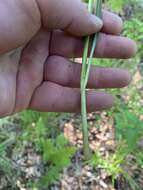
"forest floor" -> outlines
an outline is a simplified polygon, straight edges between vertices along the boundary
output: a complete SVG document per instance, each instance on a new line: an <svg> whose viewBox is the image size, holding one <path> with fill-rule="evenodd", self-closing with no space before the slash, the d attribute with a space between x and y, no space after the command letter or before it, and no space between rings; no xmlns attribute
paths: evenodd
<svg viewBox="0 0 143 190"><path fill-rule="evenodd" d="M78 148L77 152L73 157L70 166L64 169L63 174L62 172L59 179L45 190L131 190L127 180L123 176L119 174L115 181L114 187L113 188L112 178L113 176L104 168L100 168L100 165L95 168L90 165L83 162L84 159L82 150L83 142L81 130L81 115L72 114L64 116L58 118L58 128L60 128L65 137L69 140L70 144ZM116 141L115 135L114 120L108 116L106 112L101 113L103 114L99 114L100 120L96 119L98 114L88 114L89 133L90 147L93 153L97 151L102 155L104 159L109 159L116 151L117 146ZM41 176L44 165L40 157L33 148L31 144L26 144L25 148L18 153L17 151L15 156L14 154L12 159L15 159L14 168L17 164L22 172L22 176L19 176L17 182L18 190L33 190L35 189L27 188L25 186L28 180L35 180ZM134 180L139 184L140 190L143 189L143 168L139 168L137 164L132 155L128 155L126 160L125 165L121 166L127 171L127 173L134 177ZM0 190L11 190L11 187L8 188L6 180L6 178L1 176ZM4 188L5 184L7 189ZM98 125L100 127L94 127Z"/></svg>

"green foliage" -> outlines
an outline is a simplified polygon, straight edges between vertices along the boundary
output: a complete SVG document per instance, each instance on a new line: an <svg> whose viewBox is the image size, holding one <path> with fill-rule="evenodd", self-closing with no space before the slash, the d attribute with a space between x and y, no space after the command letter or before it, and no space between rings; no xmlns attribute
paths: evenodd
<svg viewBox="0 0 143 190"><path fill-rule="evenodd" d="M121 11L123 7L129 0L117 0L119 1L112 0L108 0L107 3L113 10L117 11Z"/></svg>
<svg viewBox="0 0 143 190"><path fill-rule="evenodd" d="M42 139L53 138L54 138L61 133L59 128L57 127L58 123L58 118L59 114L55 113L43 113L28 111L27 111L20 114L20 121L22 130L21 132L21 136L19 136L19 140L23 141L27 141L32 143L36 146L37 150L40 150L40 146L39 145L42 140Z"/></svg>
<svg viewBox="0 0 143 190"><path fill-rule="evenodd" d="M124 33L124 35L129 37L130 38L135 40L137 44L138 48L138 53L136 57L136 58L140 56L143 56L142 48L143 46L142 47L143 37L143 22L142 20L138 20L140 19L136 17L135 18L131 18L131 19L126 21L125 24L123 35Z"/></svg>
<svg viewBox="0 0 143 190"><path fill-rule="evenodd" d="M19 141L24 142L24 141L33 143L33 148L37 151L39 155L41 155L43 161L45 166L45 170L40 180L34 184L35 189L41 189L39 190L46 188L52 183L60 177L60 174L66 166L67 167L71 162L71 158L74 154L76 150L76 149L70 146L68 142L61 133L61 131L58 127L58 122L57 124L59 114L55 113L43 113L35 112L27 111L29 112L24 112L20 114L22 131ZM32 181L30 186L34 186Z"/></svg>
<svg viewBox="0 0 143 190"><path fill-rule="evenodd" d="M41 143L41 149L43 153L43 155L42 156L44 161L48 166L47 170L46 168L46 173L42 178L39 183L40 187L45 187L45 188L53 182L58 179L59 175L63 170L66 167L71 163L71 157L75 154L76 148L69 146L68 142L64 137L63 135L59 135L56 139L48 139L44 141L44 139Z"/></svg>
<svg viewBox="0 0 143 190"><path fill-rule="evenodd" d="M0 173L2 177L6 179L7 183L6 185L7 185L11 186L11 190L15 189L16 187L16 181L20 172L19 169L20 168L15 168L12 160L11 159L12 149L14 145L16 142L16 131L15 133L16 126L13 127L13 125L9 117L4 119L0 119Z"/></svg>
<svg viewBox="0 0 143 190"><path fill-rule="evenodd" d="M125 7L126 4L128 7L132 4L134 5L136 3L140 2L140 0L117 0L119 1L111 0L107 0L106 3L111 9L117 12L122 12L124 7Z"/></svg>
<svg viewBox="0 0 143 190"><path fill-rule="evenodd" d="M110 177L111 175L112 183L113 187L115 187L115 183L117 179L118 180L119 177L122 176L126 179L129 185L132 190L140 190L140 189L138 185L132 177L128 173L124 168L124 164L126 164L128 154L126 150L126 144L125 146L124 142L119 142L119 140L115 151L115 152L108 157L105 158L105 157L101 155L98 151L94 154L92 156L91 160L89 160L89 164L96 169L101 169L105 170L108 174Z"/></svg>
<svg viewBox="0 0 143 190"><path fill-rule="evenodd" d="M89 164L93 166L93 167L97 169L98 168L106 170L106 172L107 172L110 177L111 175L113 187L115 183L115 181L119 175L124 173L124 171L122 167L121 167L125 161L126 155L124 150L123 152L123 144L119 143L117 147L115 152L108 157L104 158L106 157L101 156L101 155L98 151L94 154L93 155L90 161L89 160Z"/></svg>
<svg viewBox="0 0 143 190"><path fill-rule="evenodd" d="M120 111L122 112L116 114L115 117L116 125L115 123L117 137L121 140L125 141L125 142L127 146L127 152L130 153L135 151L138 145L139 140L140 140L143 135L143 122L139 120L139 119L136 115L131 112L130 113L127 109L126 112L124 109L124 112Z"/></svg>
<svg viewBox="0 0 143 190"><path fill-rule="evenodd" d="M137 164L139 168L141 167L142 169L143 165L143 153L141 148L140 150L139 144L142 139L143 135L143 121L140 120L138 116L133 112L129 111L128 107L125 107L123 111L123 109L120 109L118 113L114 113L115 121L116 134L117 140L117 144L119 144L119 142L122 142L122 146L120 148L121 151L124 159L122 160L121 161L120 166L125 166L128 159L127 159L129 155L133 155L132 156L134 159L135 164ZM124 177L128 182L132 190L140 190L140 188L138 184L136 182L136 178L135 180L132 176L135 174L129 175L127 170L122 169L122 174ZM119 157L119 155L116 156Z"/></svg>
<svg viewBox="0 0 143 190"><path fill-rule="evenodd" d="M13 179L13 169L11 160L7 158L7 156L3 154L4 155L0 157L0 171L5 175L7 180L8 180L11 185L15 185L15 180L16 174Z"/></svg>
<svg viewBox="0 0 143 190"><path fill-rule="evenodd" d="M131 19L126 21L124 27L124 35L127 36L132 39L136 39L136 41L141 42L139 41L143 40L143 22L137 18L133 18Z"/></svg>
<svg viewBox="0 0 143 190"><path fill-rule="evenodd" d="M14 164L11 159L12 153L17 150L23 149L26 145L31 144L39 156L40 154L45 166L45 170L38 184L33 181L32 179L27 182L27 187L35 187L35 189L42 189L45 185L45 188L50 184L59 178L60 174L64 168L69 165L71 161L70 159L73 155L75 153L76 149L70 146L68 142L61 133L61 129L56 126L58 126L59 114L55 113L43 113L28 111L24 111L26 112L21 113L13 118L15 124L8 118L1 120L0 121L0 170L7 180L8 184L13 188L16 188L17 177L21 175L21 171L17 168L13 168ZM16 127L18 123L18 128Z"/></svg>

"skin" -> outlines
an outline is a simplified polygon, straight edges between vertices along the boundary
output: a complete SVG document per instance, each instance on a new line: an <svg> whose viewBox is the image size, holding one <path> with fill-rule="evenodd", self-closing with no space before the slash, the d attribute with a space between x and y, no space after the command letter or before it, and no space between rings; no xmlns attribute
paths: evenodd
<svg viewBox="0 0 143 190"><path fill-rule="evenodd" d="M95 57L106 58L121 58L125 59L134 56L136 52L136 44L130 39L119 36L122 29L122 20L116 15L103 10L103 22L98 19L94 16L89 14L84 3L79 0L25 0L0 0L0 58L0 118L26 109L30 109L38 111L63 112L80 112L80 78L81 64L70 61L69 58L81 57L84 45L83 41L83 37L101 30L100 35L95 53ZM87 108L89 112L99 110L110 108L113 104L113 100L112 96L102 91L96 91L93 89L114 88L121 88L129 84L131 78L129 73L125 70L109 68L104 68L92 66L89 79L88 86L89 90L87 94Z"/></svg>

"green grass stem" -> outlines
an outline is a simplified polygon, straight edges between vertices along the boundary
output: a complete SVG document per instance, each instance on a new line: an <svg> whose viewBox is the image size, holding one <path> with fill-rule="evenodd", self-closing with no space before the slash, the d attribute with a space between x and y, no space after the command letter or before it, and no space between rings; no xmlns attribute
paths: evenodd
<svg viewBox="0 0 143 190"><path fill-rule="evenodd" d="M81 108L82 122L83 140L83 148L85 160L87 160L89 159L91 154L90 153L89 143L88 138L88 131L87 114L87 110L86 93L86 89L89 76L91 61L92 63L92 57L93 57L97 42L97 39L98 35L96 34L93 36L87 36L85 39L85 43L83 55L82 62L81 80ZM94 0L89 0L88 7L89 12L97 15L98 16L100 15L101 11L102 4L102 0L97 0L97 2ZM88 54L89 52L90 40L93 39L92 44L92 46L89 59L88 58Z"/></svg>

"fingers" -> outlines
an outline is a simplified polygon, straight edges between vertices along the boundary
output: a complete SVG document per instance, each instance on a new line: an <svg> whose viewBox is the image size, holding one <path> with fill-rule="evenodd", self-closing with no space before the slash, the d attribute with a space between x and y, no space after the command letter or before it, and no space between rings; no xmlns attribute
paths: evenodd
<svg viewBox="0 0 143 190"><path fill-rule="evenodd" d="M105 34L101 34L99 37L99 41L96 48L95 53L96 57L101 58L112 58L123 59L127 59L132 57L136 54L137 50L137 47L134 41L130 39L124 37L118 36L114 36Z"/></svg>
<svg viewBox="0 0 143 190"><path fill-rule="evenodd" d="M37 0L41 13L41 15L44 27L48 29L60 29L64 30L69 33L78 36L82 36L94 33L100 30L101 29L103 24L101 20L95 16L90 14L87 9L85 4L80 0L47 0L49 1L41 0Z"/></svg>
<svg viewBox="0 0 143 190"><path fill-rule="evenodd" d="M43 17L44 26L51 29L63 29L71 34L78 36L88 35L89 34L94 33L100 30L102 26L101 22L98 18L94 16L89 14L85 5L79 0L72 0L74 1L66 0L59 1L57 0L50 0L46 5L46 1L42 0L39 0L39 4L41 8L41 13ZM121 18L114 14L107 11L103 11L103 31L106 31L106 33L114 34L118 34L121 32L122 28L122 22ZM64 4L64 7L59 5Z"/></svg>
<svg viewBox="0 0 143 190"><path fill-rule="evenodd" d="M121 18L114 14L107 11L103 11L103 23L96 17L90 14L87 10L87 6L79 0L51 0L47 1L43 0L38 0L44 26L49 29L62 29L71 34L78 36L82 36L94 33L100 30L103 24L103 31L106 31L107 33L114 34L118 34L121 32L122 28L122 22Z"/></svg>
<svg viewBox="0 0 143 190"><path fill-rule="evenodd" d="M134 41L131 40L127 38L119 36L110 35L102 33L101 33L99 37L99 38L95 52L95 56L101 58L129 58L135 55L136 51L137 51L137 47ZM52 38L50 52L51 55L58 55L68 57L82 57L84 45L84 43L83 39L79 38L76 38L65 33L61 31L57 30L53 32L53 36Z"/></svg>
<svg viewBox="0 0 143 190"><path fill-rule="evenodd" d="M66 59L58 56L53 56L48 59L46 64L45 67L44 80L49 81L51 81L60 85L68 87L79 88L80 86L81 65L82 64L77 63L73 63ZM131 79L130 74L126 71L121 69L105 68L98 68L92 65L91 69L88 84L88 88L119 88L124 87L128 85Z"/></svg>
<svg viewBox="0 0 143 190"><path fill-rule="evenodd" d="M30 104L29 109L46 112L80 112L81 103L80 98L80 91L79 89L75 89L64 87L61 86L50 82L44 82L36 91ZM113 101L112 96L103 92L96 92L93 90L87 92L87 108L88 112L92 112L94 111L106 109L111 107L113 103Z"/></svg>
<svg viewBox="0 0 143 190"><path fill-rule="evenodd" d="M121 18L117 15L111 12L104 10L103 13L103 18L102 16L103 22L103 26L102 31L109 34L116 34L116 35L121 33L123 27L123 23Z"/></svg>

